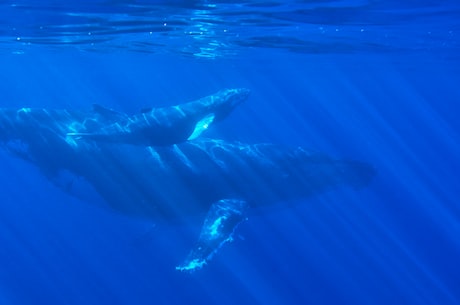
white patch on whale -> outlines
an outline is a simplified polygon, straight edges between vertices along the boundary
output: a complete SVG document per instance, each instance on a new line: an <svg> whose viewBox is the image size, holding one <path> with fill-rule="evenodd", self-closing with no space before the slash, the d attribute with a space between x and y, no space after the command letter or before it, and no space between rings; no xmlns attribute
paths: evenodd
<svg viewBox="0 0 460 305"><path fill-rule="evenodd" d="M206 116L197 123L193 132L189 137L187 140L193 140L199 137L203 132L209 128L210 124L214 121L215 115L212 113Z"/></svg>

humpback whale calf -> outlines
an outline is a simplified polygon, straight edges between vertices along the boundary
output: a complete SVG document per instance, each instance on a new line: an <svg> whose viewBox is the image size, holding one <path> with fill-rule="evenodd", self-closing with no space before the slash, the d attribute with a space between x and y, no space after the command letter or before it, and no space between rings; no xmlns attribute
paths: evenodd
<svg viewBox="0 0 460 305"><path fill-rule="evenodd" d="M188 222L196 219L202 226L197 240L184 260L176 268L182 271L194 271L205 265L222 245L231 240L233 233L239 224L247 218L248 209L266 206L315 195L340 186L366 186L376 173L373 167L365 162L335 159L321 153L311 152L302 148L292 148L270 144L248 144L214 139L198 138L183 142L185 136L176 144L159 146L143 145L134 145L129 137L119 141L81 141L67 134L73 130L101 130L129 116L101 108L90 112L44 109L23 109L0 109L0 142L9 152L38 166L48 179L56 183L63 172L70 173L70 181L56 184L72 194L79 191L73 187L73 182L83 178L104 200L106 207L124 214L141 217L154 221Z"/></svg>
<svg viewBox="0 0 460 305"><path fill-rule="evenodd" d="M213 123L223 119L237 106L247 99L249 93L248 89L241 88L239 89L228 89L222 90L214 94L195 101L174 106L159 108L153 108L132 116L122 118L114 123L91 132L70 132L66 135L76 137L108 142L125 143L143 145L169 145L189 140L195 139Z"/></svg>

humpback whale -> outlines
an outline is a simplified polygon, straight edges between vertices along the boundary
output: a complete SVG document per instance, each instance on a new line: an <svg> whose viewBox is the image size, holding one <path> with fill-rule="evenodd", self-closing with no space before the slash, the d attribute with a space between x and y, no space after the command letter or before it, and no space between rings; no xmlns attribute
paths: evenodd
<svg viewBox="0 0 460 305"><path fill-rule="evenodd" d="M191 135L186 135L172 145L133 145L139 143L127 137L119 141L105 140L83 141L68 133L74 130L96 130L101 133L107 127L129 116L101 108L88 112L64 110L22 108L18 109L0 109L0 144L10 152L38 166L48 179L55 182L62 172L71 173L71 179L64 187L65 191L74 192L72 180L84 179L103 199L107 208L124 214L156 221L189 222L191 218L201 224L201 232L185 259L175 268L182 271L194 271L205 265L222 245L230 241L238 225L247 218L248 210L315 195L342 186L362 187L368 184L375 174L374 168L365 162L335 159L321 153L309 151L301 147L293 148L270 144L248 144L200 137L185 141ZM195 117L195 124L202 120Z"/></svg>
<svg viewBox="0 0 460 305"><path fill-rule="evenodd" d="M83 138L106 142L125 143L141 145L169 145L196 138L212 124L223 119L237 106L247 99L249 93L248 89L241 88L237 89L226 89L195 101L174 106L159 108L154 108L142 111L142 113L127 117L122 118L114 123L94 131L68 132L68 136Z"/></svg>

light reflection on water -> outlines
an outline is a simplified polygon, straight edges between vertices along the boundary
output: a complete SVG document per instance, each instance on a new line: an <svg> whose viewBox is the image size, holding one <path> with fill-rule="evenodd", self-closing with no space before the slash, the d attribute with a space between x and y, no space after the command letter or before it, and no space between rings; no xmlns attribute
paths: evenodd
<svg viewBox="0 0 460 305"><path fill-rule="evenodd" d="M460 15L459 5L432 4L428 7L422 3L412 8L397 2L353 1L273 1L269 2L255 1L240 2L228 1L201 2L197 1L177 1L162 3L158 1L141 1L134 5L132 1L64 3L57 6L41 2L37 4L16 1L0 4L1 17L0 48L7 49L13 53L20 54L36 45L55 47L67 46L89 51L104 52L123 50L152 53L172 53L207 58L236 55L244 49L273 48L299 53L374 53L422 50L445 50L460 47L457 37L459 29L449 16Z"/></svg>

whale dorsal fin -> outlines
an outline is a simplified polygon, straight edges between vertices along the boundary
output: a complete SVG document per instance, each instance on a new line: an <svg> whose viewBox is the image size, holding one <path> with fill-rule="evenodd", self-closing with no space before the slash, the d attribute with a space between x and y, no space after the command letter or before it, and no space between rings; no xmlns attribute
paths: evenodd
<svg viewBox="0 0 460 305"><path fill-rule="evenodd" d="M145 107L147 108L142 108L140 109L140 113L148 113L152 111L154 109L151 107Z"/></svg>
<svg viewBox="0 0 460 305"><path fill-rule="evenodd" d="M107 119L111 119L116 120L127 117L126 116L126 114L122 113L106 107L102 106L98 104L93 104L93 111L97 113Z"/></svg>

